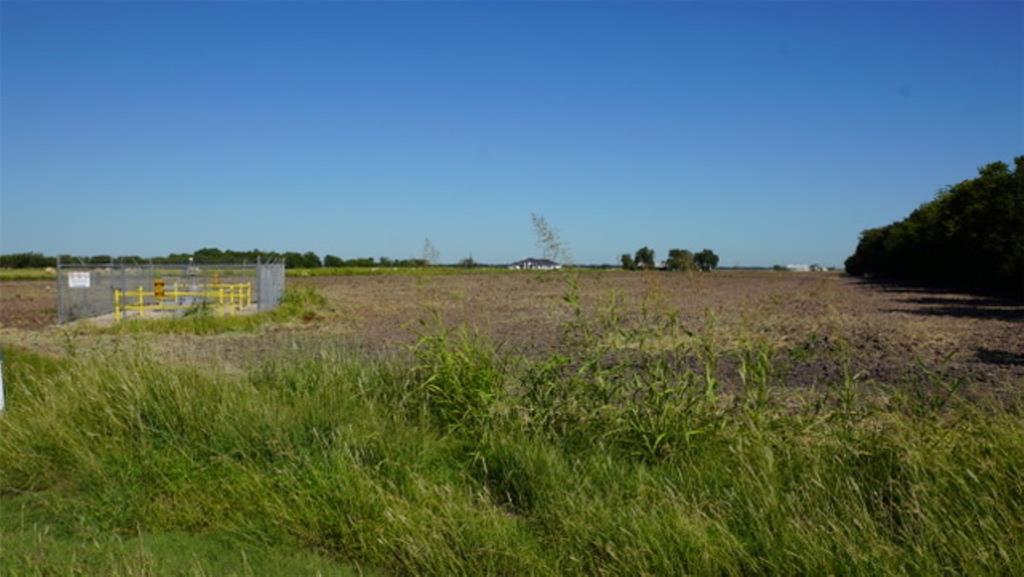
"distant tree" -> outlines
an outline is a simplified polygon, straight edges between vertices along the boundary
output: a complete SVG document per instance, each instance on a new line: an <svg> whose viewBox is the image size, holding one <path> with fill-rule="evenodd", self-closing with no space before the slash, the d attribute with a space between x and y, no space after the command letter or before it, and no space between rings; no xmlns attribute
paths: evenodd
<svg viewBox="0 0 1024 577"><path fill-rule="evenodd" d="M471 255L462 259L458 262L457 266L465 268L474 268L478 265Z"/></svg>
<svg viewBox="0 0 1024 577"><path fill-rule="evenodd" d="M322 262L318 255L311 251L309 251L303 254L303 267L308 268L318 268L322 266Z"/></svg>
<svg viewBox="0 0 1024 577"><path fill-rule="evenodd" d="M696 269L695 256L691 251L684 249L670 249L666 263L667 268L670 270L685 271Z"/></svg>
<svg viewBox="0 0 1024 577"><path fill-rule="evenodd" d="M641 268L655 268L655 254L654 250L646 246L644 246L636 251L634 259L636 267Z"/></svg>
<svg viewBox="0 0 1024 577"><path fill-rule="evenodd" d="M297 252L290 251L283 254L284 263L286 268L303 268L305 265L305 260L302 254ZM197 258L196 262L200 262Z"/></svg>
<svg viewBox="0 0 1024 577"><path fill-rule="evenodd" d="M719 256L709 249L704 249L695 255L694 256L694 261L696 265L701 271L707 272L717 268L719 261Z"/></svg>
<svg viewBox="0 0 1024 577"><path fill-rule="evenodd" d="M57 260L53 257L47 257L40 253L32 252L27 253L20 253L8 254L0 256L0 267L5 268L42 268L55 266ZM69 257L65 256L64 262L69 262Z"/></svg>
<svg viewBox="0 0 1024 577"><path fill-rule="evenodd" d="M425 265L429 266L437 263L440 254L438 250L432 242L430 238L425 238L422 254L422 260Z"/></svg>
<svg viewBox="0 0 1024 577"><path fill-rule="evenodd" d="M205 247L194 252L191 256L195 263L204 264L213 264L235 262L241 260L234 251L223 251L217 248Z"/></svg>
<svg viewBox="0 0 1024 577"><path fill-rule="evenodd" d="M323 264L326 267L344 267L344 260L337 256L330 254L324 255Z"/></svg>
<svg viewBox="0 0 1024 577"><path fill-rule="evenodd" d="M626 253L621 255L620 259L622 268L625 270L636 270L636 264L633 258L630 254Z"/></svg>

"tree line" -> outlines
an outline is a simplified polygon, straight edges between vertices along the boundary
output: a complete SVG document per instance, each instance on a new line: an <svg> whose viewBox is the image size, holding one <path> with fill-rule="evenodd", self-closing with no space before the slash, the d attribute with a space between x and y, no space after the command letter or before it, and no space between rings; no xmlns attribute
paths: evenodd
<svg viewBox="0 0 1024 577"><path fill-rule="evenodd" d="M846 273L857 276L874 275L925 284L1003 293L1024 298L1024 155L1014 158L1014 171L1004 162L994 162L980 168L977 176L941 190L932 201L924 203L905 218L886 226L864 230L854 253L845 262Z"/></svg>
<svg viewBox="0 0 1024 577"><path fill-rule="evenodd" d="M146 258L135 255L93 255L89 256L73 255L48 256L37 252L16 253L0 255L0 268L22 269L27 268L44 268L56 266L58 259L63 263L80 263L98 265L115 262L165 264L185 264L192 262L199 264L230 264L278 261L283 261L287 268L356 267L419 267L428 265L427 260L418 258L402 259L364 257L348 259L329 254L322 258L314 252L284 252L253 250L246 251L224 250L216 248L203 248L192 253L172 253L166 256Z"/></svg>
<svg viewBox="0 0 1024 577"><path fill-rule="evenodd" d="M669 250L668 257L664 263L664 269L681 271L696 270L707 272L717 268L719 261L719 256L710 249L705 249L696 253L689 250L676 248ZM621 267L626 270L635 270L660 268L655 259L655 251L644 245L633 254L625 253L620 256Z"/></svg>

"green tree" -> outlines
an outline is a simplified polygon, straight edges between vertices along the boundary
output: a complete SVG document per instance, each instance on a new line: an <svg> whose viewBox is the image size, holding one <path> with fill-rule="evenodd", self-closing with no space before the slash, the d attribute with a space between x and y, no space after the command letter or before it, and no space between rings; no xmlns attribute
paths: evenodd
<svg viewBox="0 0 1024 577"><path fill-rule="evenodd" d="M695 255L694 256L694 261L696 265L701 271L707 272L717 268L719 261L719 256L709 249L704 249Z"/></svg>
<svg viewBox="0 0 1024 577"><path fill-rule="evenodd" d="M8 254L0 256L0 267L5 268L41 268L55 266L57 260L53 257L47 257L40 253L32 252L27 253L20 253ZM67 257L64 262L68 262Z"/></svg>
<svg viewBox="0 0 1024 577"><path fill-rule="evenodd" d="M644 246L636 251L634 259L635 265L639 268L655 268L655 254L654 250L646 246Z"/></svg>
<svg viewBox="0 0 1024 577"><path fill-rule="evenodd" d="M303 254L303 267L308 268L317 268L322 266L322 263L318 255L311 251L309 251Z"/></svg>
<svg viewBox="0 0 1024 577"><path fill-rule="evenodd" d="M690 270L694 270L696 266L694 254L690 251L685 249L670 249L666 265L669 270L685 271Z"/></svg>
<svg viewBox="0 0 1024 577"><path fill-rule="evenodd" d="M621 255L620 259L622 268L625 270L636 270L636 264L633 258L630 254L626 253Z"/></svg>
<svg viewBox="0 0 1024 577"><path fill-rule="evenodd" d="M344 263L343 259L331 254L324 255L323 263L325 267L343 267Z"/></svg>
<svg viewBox="0 0 1024 577"><path fill-rule="evenodd" d="M286 268L303 268L305 265L305 260L302 254L297 252L290 251L283 254L284 263ZM196 262L200 262L197 257Z"/></svg>
<svg viewBox="0 0 1024 577"><path fill-rule="evenodd" d="M1024 156L1015 158L1013 171L1004 162L994 162L980 168L977 176L939 191L934 200L924 203L904 219L885 226L863 231L855 251L845 262L847 274L885 276L931 285L948 285L971 289L1007 293L1024 298Z"/></svg>

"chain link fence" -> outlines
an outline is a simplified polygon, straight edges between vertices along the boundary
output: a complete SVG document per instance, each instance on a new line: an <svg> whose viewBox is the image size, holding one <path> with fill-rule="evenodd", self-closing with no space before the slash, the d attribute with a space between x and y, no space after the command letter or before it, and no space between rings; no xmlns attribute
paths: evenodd
<svg viewBox="0 0 1024 577"><path fill-rule="evenodd" d="M179 291L192 295L204 293L202 289L213 286L249 284L252 292L252 300L258 311L271 310L277 306L283 295L285 281L284 262L249 264L149 264L127 263L87 264L57 263L57 299L58 323L112 315L115 310L115 293L144 292L148 295L159 289L172 293ZM209 296L182 296L177 304L183 306L203 304Z"/></svg>
<svg viewBox="0 0 1024 577"><path fill-rule="evenodd" d="M276 307L283 295L285 280L285 264L281 262L258 264L256 272L258 289L255 296L255 300L259 310L270 310Z"/></svg>

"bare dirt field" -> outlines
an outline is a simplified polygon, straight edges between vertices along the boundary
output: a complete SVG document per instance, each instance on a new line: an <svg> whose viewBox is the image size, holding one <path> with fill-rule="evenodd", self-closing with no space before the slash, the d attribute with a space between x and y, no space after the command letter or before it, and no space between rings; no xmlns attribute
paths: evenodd
<svg viewBox="0 0 1024 577"><path fill-rule="evenodd" d="M730 341L759 339L784 352L789 384L814 386L853 374L860 380L896 384L937 378L962 380L971 388L1014 390L1024 387L1024 304L982 297L868 283L838 274L721 271L710 274L603 271L578 274L578 292L570 287L568 274L531 272L429 276L409 275L289 278L288 284L314 287L327 298L327 310L311 321L268 326L256 333L212 335L145 335L131 337L167 348L174 356L201 361L243 364L281 352L339 346L385 355L402 351L422 333L435 330L438 322L448 326L464 325L511 351L534 355L557 351L573 312L564 297L579 293L583 315L597 326L604 320L641 331L645 326L670 324L681 339L693 334L710 335L726 346ZM54 289L51 281L0 282L0 341L50 351L124 337L84 334L54 326ZM650 343L668 349L677 344L670 339ZM730 358L723 358L723 370L729 371Z"/></svg>
<svg viewBox="0 0 1024 577"><path fill-rule="evenodd" d="M55 280L45 281L12 281L0 282L0 327L39 328L55 323L57 314Z"/></svg>

